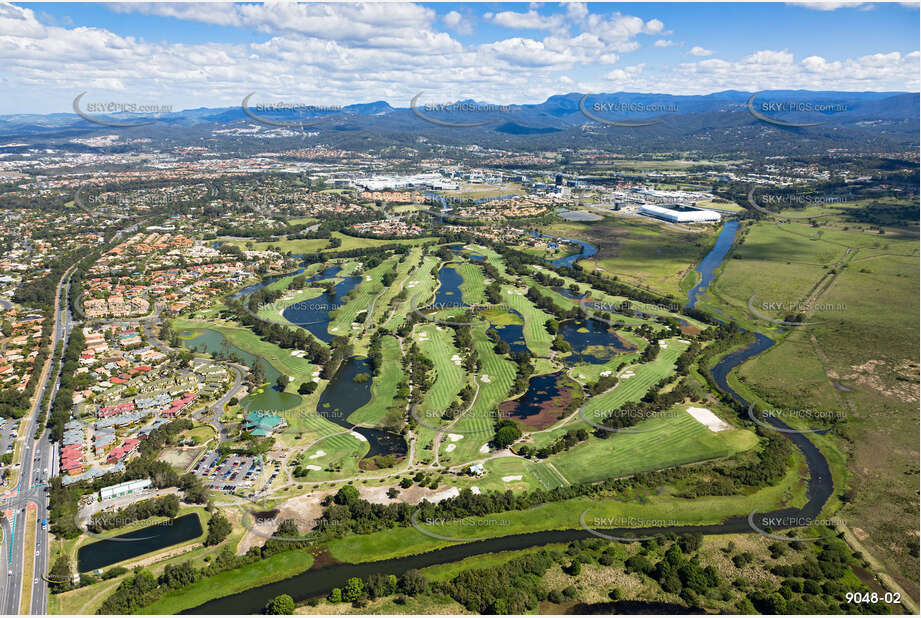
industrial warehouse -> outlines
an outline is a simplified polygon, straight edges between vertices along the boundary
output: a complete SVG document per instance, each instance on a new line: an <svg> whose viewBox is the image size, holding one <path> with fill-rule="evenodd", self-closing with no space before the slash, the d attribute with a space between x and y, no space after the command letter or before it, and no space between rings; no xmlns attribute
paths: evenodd
<svg viewBox="0 0 921 618"><path fill-rule="evenodd" d="M664 220L677 223L705 223L718 222L722 219L720 214L712 210L700 209L695 207L680 205L658 206L647 204L639 206L639 212L642 214Z"/></svg>

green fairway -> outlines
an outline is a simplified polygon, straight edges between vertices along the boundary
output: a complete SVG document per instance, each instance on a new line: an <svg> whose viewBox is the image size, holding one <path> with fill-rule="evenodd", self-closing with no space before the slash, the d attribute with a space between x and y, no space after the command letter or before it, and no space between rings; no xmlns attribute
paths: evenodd
<svg viewBox="0 0 921 618"><path fill-rule="evenodd" d="M748 430L712 431L685 411L686 406L678 406L667 412L666 416L645 421L631 427L629 431L641 431L645 433L631 433L619 432L606 439L592 438L546 460L548 464L553 464L570 483L590 482L727 456L754 447L757 443L757 436Z"/></svg>
<svg viewBox="0 0 921 618"><path fill-rule="evenodd" d="M476 375L479 391L471 409L459 418L453 428L465 431L464 437L456 442L442 442L442 451L444 459L452 464L468 461L482 457L481 448L492 438L496 412L499 404L507 398L515 376L515 365L505 357L497 355L493 349L493 344L486 338L486 325L478 325L472 329L475 347L481 364L480 372ZM456 447L449 452L450 444Z"/></svg>
<svg viewBox="0 0 921 618"><path fill-rule="evenodd" d="M548 356L553 338L545 326L546 321L553 316L536 307L533 303L525 297L522 289L504 285L502 291L503 297L502 302L522 316L524 320L523 334L529 350L536 356Z"/></svg>
<svg viewBox="0 0 921 618"><path fill-rule="evenodd" d="M437 272L435 268L440 260L436 256L425 255L422 259L412 263L410 273L403 281L401 295L390 300L389 314L384 323L384 327L390 329L396 329L402 324L413 307L423 307L428 304L437 285Z"/></svg>
<svg viewBox="0 0 921 618"><path fill-rule="evenodd" d="M485 277L482 269L474 264L469 262L455 265L455 269L461 276L463 280L459 287L462 294L463 301L468 304L480 304L485 302Z"/></svg>
<svg viewBox="0 0 921 618"><path fill-rule="evenodd" d="M399 344L396 338L392 336L384 336L381 340L382 363L378 375L373 378L371 390L372 394L371 401L351 414L348 420L353 423L369 426L378 426L382 425L389 409L394 403L398 384L403 379L402 362L402 355Z"/></svg>
<svg viewBox="0 0 921 618"><path fill-rule="evenodd" d="M687 348L687 344L676 338L671 338L663 341L667 345L652 362L628 366L621 372L618 383L614 388L591 398L584 404L585 416L591 420L601 413L616 409L628 402L638 401L657 383L672 373L676 359ZM569 422L546 431L541 431L531 434L537 447L545 446L570 429L579 428L592 429L578 414Z"/></svg>
<svg viewBox="0 0 921 618"><path fill-rule="evenodd" d="M450 327L431 324L417 326L414 338L423 354L433 362L435 374L434 382L425 395L419 410L426 422L435 425L441 424L440 420L433 415L439 416L450 406L466 382L466 373L460 362L460 356L453 340L454 331Z"/></svg>
<svg viewBox="0 0 921 618"><path fill-rule="evenodd" d="M383 274L393 268L396 263L396 258L389 258L374 268L360 275L364 279L344 297L335 299L337 306L336 310L330 313L331 318L328 329L331 334L338 335L361 331L365 322L366 313L371 307L374 300L382 291L384 287L381 281Z"/></svg>
<svg viewBox="0 0 921 618"><path fill-rule="evenodd" d="M245 351L262 357L279 371L287 376L295 378L294 385L311 378L316 366L308 361L291 355L292 350L283 348L260 338L249 329L239 326L233 326L229 323L217 321L211 322L181 318L176 318L173 322L173 327L178 333L184 330L207 329L219 332L233 345Z"/></svg>

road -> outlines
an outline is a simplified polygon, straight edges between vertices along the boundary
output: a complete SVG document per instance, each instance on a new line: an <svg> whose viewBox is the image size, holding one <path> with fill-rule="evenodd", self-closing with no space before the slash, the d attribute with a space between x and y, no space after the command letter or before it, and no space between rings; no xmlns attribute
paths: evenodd
<svg viewBox="0 0 921 618"><path fill-rule="evenodd" d="M21 422L25 424L23 435L24 443L18 485L1 498L4 515L2 519L3 541L0 547L0 555L6 562L7 575L0 575L0 610L7 615L19 614L23 583L32 578L31 598L29 604L31 614L44 614L47 610L48 587L44 578L49 568L49 541L47 529L42 529L41 520L48 520L48 501L45 487L53 466L53 447L48 432L44 431L38 440L34 439L39 419L42 399L48 389L55 393L59 385L59 368L52 363L56 351L64 346L74 324L67 302L72 266L63 275L57 286L51 347L47 363L40 376L29 415ZM36 547L25 547L26 517L37 518ZM23 573L26 552L35 552L33 572ZM27 513L28 503L33 503L37 509Z"/></svg>

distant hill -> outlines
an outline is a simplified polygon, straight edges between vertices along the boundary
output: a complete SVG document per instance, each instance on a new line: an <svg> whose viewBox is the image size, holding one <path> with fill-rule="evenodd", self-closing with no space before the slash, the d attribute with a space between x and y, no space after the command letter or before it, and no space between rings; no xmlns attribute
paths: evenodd
<svg viewBox="0 0 921 618"><path fill-rule="evenodd" d="M514 105L482 112L485 102L459 101L454 111L435 110L420 103L415 107L394 107L386 101L351 104L330 112L292 111L255 112L251 103L249 112L270 122L260 123L239 107L190 109L153 116L126 114L91 116L105 122L128 123L156 120L143 127L110 127L90 121L74 113L0 115L0 141L26 143L31 146L60 144L76 137L117 133L175 144L191 143L222 129L240 130L267 146L285 146L288 140L270 134L280 125L297 132L299 123L310 125L297 135L298 142L325 143L342 147L366 147L373 144L413 144L420 136L437 143L461 145L467 143L521 150L567 147L580 148L591 147L629 151L757 152L775 150L779 140L795 153L821 152L829 148L848 148L854 150L894 150L918 148L919 93L780 90L759 92L751 105L764 116L784 122L823 124L806 128L783 126L755 118L746 106L754 93L732 90L704 95L677 95L625 92L592 94L572 93L553 95L542 103ZM776 111L779 103L787 110L802 108L806 111ZM813 111L818 105L833 111ZM636 127L623 124L648 124Z"/></svg>

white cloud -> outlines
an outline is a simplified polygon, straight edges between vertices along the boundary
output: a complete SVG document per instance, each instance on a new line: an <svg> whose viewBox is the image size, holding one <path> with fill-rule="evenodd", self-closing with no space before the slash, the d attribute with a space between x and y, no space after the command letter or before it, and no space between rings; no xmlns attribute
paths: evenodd
<svg viewBox="0 0 921 618"><path fill-rule="evenodd" d="M831 0L827 1L814 1L788 2L788 4L821 11L833 11L842 8L855 8L861 6L865 2L855 1L838 1Z"/></svg>
<svg viewBox="0 0 921 618"><path fill-rule="evenodd" d="M699 46L693 46L688 53L693 56L704 57L708 56L713 55L714 52Z"/></svg>
<svg viewBox="0 0 921 618"><path fill-rule="evenodd" d="M566 8L567 17L574 21L583 21L589 12L586 4L581 2L569 2L565 4Z"/></svg>
<svg viewBox="0 0 921 618"><path fill-rule="evenodd" d="M510 11L504 11L492 15L491 20L495 24L512 29L541 30L557 30L563 26L564 20L562 15L544 16L532 9L525 13L521 13Z"/></svg>
<svg viewBox="0 0 921 618"><path fill-rule="evenodd" d="M256 91L259 99L335 104L382 100L404 107L418 91L435 94L463 89L462 97L499 103L539 102L564 88L591 91L626 89L650 92L705 93L728 89L918 90L919 52L896 52L898 45L859 57L796 55L789 50L754 49L746 55L728 60L697 55L675 65L644 64L627 60L645 36L654 36L656 48L676 44L663 36L663 21L615 13L598 16L571 3L563 7L533 9L500 19L534 19L551 27L544 38L520 36L463 45L444 30L459 31L474 18L463 8L440 15L430 9L401 4L372 5L138 5L113 7L115 11L153 14L245 29L256 34L239 43L178 43L169 41L169 31L155 41L117 34L106 29L52 25L27 7L0 4L0 60L4 67L5 99L1 112L68 111L75 95L87 90L86 100L170 104L175 108L236 106L247 93Z"/></svg>
<svg viewBox="0 0 921 618"><path fill-rule="evenodd" d="M457 33L467 35L473 33L473 26L471 21L460 14L459 12L453 10L442 17L442 21L448 29L452 30Z"/></svg>

